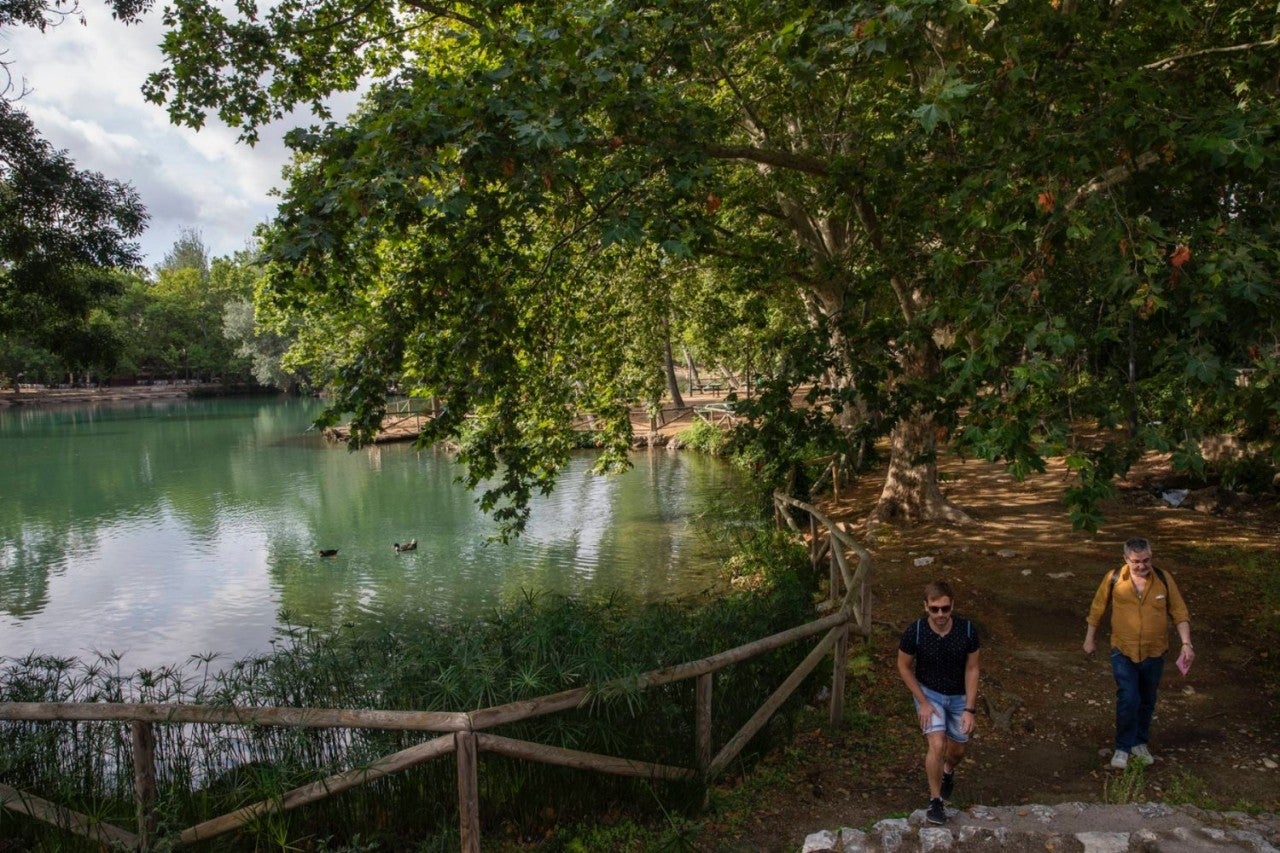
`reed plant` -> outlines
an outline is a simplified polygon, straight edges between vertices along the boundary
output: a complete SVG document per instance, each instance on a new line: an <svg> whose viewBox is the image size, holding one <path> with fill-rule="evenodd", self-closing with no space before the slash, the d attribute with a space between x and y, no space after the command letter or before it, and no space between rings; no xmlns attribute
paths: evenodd
<svg viewBox="0 0 1280 853"><path fill-rule="evenodd" d="M323 634L300 625L283 630L271 653L226 663L210 654L170 667L126 672L116 654L74 659L35 655L0 659L0 702L117 702L463 711L532 698L583 685L593 688L583 708L499 727L494 733L548 745L690 767L695 753L693 680L641 691L634 678L645 671L701 658L810 620L816 581L802 550L771 536L759 536L734 570L755 570L762 579L750 589L693 605L637 605L619 597L595 602L532 595L477 622ZM348 769L353 769L428 738L419 732L159 723L155 726L161 848L182 828ZM457 849L457 779L454 761L437 759L287 813L267 814L237 833L201 844L201 849ZM554 824L616 813L638 820L695 810L705 794L701 783L666 783L624 778L482 754L479 779L484 836L537 837ZM114 722L18 722L0 722L0 782L120 826L134 826L130 726ZM811 647L803 642L730 667L716 676L712 741L721 745L741 727ZM738 760L744 768L790 732L800 702L789 702ZM33 846L48 843L57 831L0 809L0 836ZM59 835L57 849L78 849L71 835Z"/></svg>

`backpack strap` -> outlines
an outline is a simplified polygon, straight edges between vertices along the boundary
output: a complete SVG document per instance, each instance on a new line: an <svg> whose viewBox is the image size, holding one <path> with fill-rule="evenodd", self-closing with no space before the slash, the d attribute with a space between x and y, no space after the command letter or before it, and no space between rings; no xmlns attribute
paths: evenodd
<svg viewBox="0 0 1280 853"><path fill-rule="evenodd" d="M1118 567L1113 570L1107 594L1107 601L1104 610L1106 606L1110 606L1114 588L1117 583L1121 569ZM1154 572L1162 584L1168 589L1169 585L1164 572L1157 567L1151 566ZM1168 613L1169 605L1169 601L1166 595L1166 610Z"/></svg>

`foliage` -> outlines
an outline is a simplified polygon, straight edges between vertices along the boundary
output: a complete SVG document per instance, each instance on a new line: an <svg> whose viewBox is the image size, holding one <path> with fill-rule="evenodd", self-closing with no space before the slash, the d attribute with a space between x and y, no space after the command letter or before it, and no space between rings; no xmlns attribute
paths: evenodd
<svg viewBox="0 0 1280 853"><path fill-rule="evenodd" d="M410 636L400 631L320 636L302 627L288 631L272 654L222 666L210 656L193 657L186 666L122 673L114 655L85 662L34 656L4 660L0 672L0 701L121 701L431 710L463 710L528 699L580 685L604 686L580 709L499 727L497 734L572 748L690 767L694 754L693 681L642 690L630 685L635 674L712 654L810 619L812 582L776 568L767 593L735 595L694 610L665 606L633 608L617 600L594 603L532 598L477 625L438 625ZM423 738L412 733L194 725L156 727L163 823L170 831L385 756ZM7 783L127 826L133 821L128 726L114 723L6 723L0 726L0 769ZM637 819L698 805L701 786L629 780L487 755L481 774L483 813L495 836L499 825L521 835L542 831L548 815L567 823L607 811ZM330 844L418 839L456 832L456 774L451 761L437 761L363 786L331 801L253 823L245 833L273 846L307 837L327 837ZM741 726L807 651L802 647L778 650L730 667L717 676L713 739L721 745ZM792 702L756 737L740 760L746 767L788 731L799 704ZM237 850L243 836L222 841Z"/></svg>
<svg viewBox="0 0 1280 853"><path fill-rule="evenodd" d="M168 12L167 67L151 77L149 95L194 127L214 110L252 139L261 124L371 76L370 94L349 121L295 130L290 184L266 244L272 262L260 302L303 326L297 357L328 366L336 393L331 418L354 412L357 442L375 430L393 380L447 403L429 438L457 437L472 486L502 474L480 501L517 530L528 494L551 486L569 444L564 434L575 412L592 412L607 429L615 452L626 444L625 406L660 382L652 339L673 320L707 352L736 337L773 369L783 360L769 350L772 318L790 312L781 329L811 326L810 355L785 374L793 388L808 378L827 424L797 421L788 399L760 414L762 446L792 455L762 474L784 478L809 429L822 447L838 435L851 457L893 431L890 486L938 496L885 494L908 510L945 511L931 463L938 437L1023 475L1042 469L1045 456L1074 449L1080 484L1067 493L1078 526L1097 526L1097 502L1140 449L1171 450L1182 464L1196 463L1195 439L1211 430L1276 435L1280 251L1273 15L1254 3L1177 0L1156 4L1005 3L940 0L832 5L691 2L542 4L362 5L343 0L227 17L205 0L184 0ZM1079 446L1079 421L1101 430L1105 446ZM735 334L714 334L718 292Z"/></svg>
<svg viewBox="0 0 1280 853"><path fill-rule="evenodd" d="M96 173L78 170L64 152L57 151L41 137L27 115L0 96L0 336L18 336L77 365L91 364L98 355L105 357L118 345L93 318L93 310L119 291L120 279L112 268L135 266L139 261L137 245L132 242L145 228L146 214L134 189ZM0 24L13 11L0 8Z"/></svg>
<svg viewBox="0 0 1280 853"><path fill-rule="evenodd" d="M12 65L0 55L0 72L6 79L0 90L0 346L12 354L15 340L79 368L113 364L121 344L94 310L120 291L121 280L112 269L136 267L140 259L135 240L146 227L147 214L133 186L78 169L65 153L54 149L15 102L26 90L15 90ZM0 0L0 33L16 25L43 30L80 14L79 4L36 0ZM114 18L135 21L147 4L144 0L110 0Z"/></svg>
<svg viewBox="0 0 1280 853"><path fill-rule="evenodd" d="M705 418L698 417L694 419L689 428L681 432L678 437L681 443L689 449L710 454L717 455L723 451L728 441L728 435L725 429L714 424Z"/></svg>

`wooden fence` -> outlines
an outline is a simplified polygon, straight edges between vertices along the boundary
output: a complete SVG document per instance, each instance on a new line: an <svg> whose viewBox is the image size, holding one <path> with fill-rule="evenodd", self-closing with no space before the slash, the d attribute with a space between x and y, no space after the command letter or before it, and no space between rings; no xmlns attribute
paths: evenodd
<svg viewBox="0 0 1280 853"><path fill-rule="evenodd" d="M870 632L870 555L813 506L775 494L777 521L804 535L790 510L794 508L809 513L809 554L815 567L827 560L831 585L827 616L707 658L647 672L626 685L642 689L695 678L695 753L691 767L679 767L572 750L490 734L487 729L579 707L589 702L595 691L586 687L468 712L444 712L116 703L0 703L0 721L114 721L130 723L137 826L133 832L78 813L0 782L0 805L107 845L148 852L157 844L155 805L157 798L155 724L204 724L377 729L438 733L435 737L362 766L289 791L282 796L248 805L182 830L177 839L182 846L233 831L266 812L296 808L427 761L454 754L457 771L461 849L466 853L480 850L478 753L490 752L520 759L620 775L669 780L717 778L828 653L834 655L829 721L836 726L843 718L847 642L851 631L867 637ZM713 677L719 670L762 654L821 634L811 651L736 733L716 751L712 743Z"/></svg>

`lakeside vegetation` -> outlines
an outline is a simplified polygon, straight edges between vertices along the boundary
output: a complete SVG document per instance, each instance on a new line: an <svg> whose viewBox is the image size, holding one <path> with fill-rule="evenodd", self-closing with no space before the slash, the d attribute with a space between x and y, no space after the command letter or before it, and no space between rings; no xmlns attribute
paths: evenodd
<svg viewBox="0 0 1280 853"><path fill-rule="evenodd" d="M528 699L576 686L626 683L628 676L719 652L811 619L817 580L803 549L765 527L740 528L735 575L753 578L749 590L697 605L638 605L618 599L590 603L535 595L476 624L432 625L413 635L343 631L326 636L302 627L285 633L272 654L231 663L197 656L181 667L122 673L118 657L76 660L36 656L0 660L0 702L90 701L458 711ZM185 826L364 764L424 738L403 732L190 725L157 726L162 850L165 828ZM457 775L452 762L435 761L366 785L319 805L258 819L243 832L204 849L242 849L246 842L277 849L457 849ZM542 837L558 826L601 819L642 821L698 809L705 792L701 784L636 781L486 755L480 783L486 836L496 841ZM0 776L7 784L125 827L133 823L133 783L128 724L32 722L0 726ZM558 746L686 767L694 753L693 683L681 682L663 688L600 693L584 708L499 728L499 734ZM721 743L736 731L804 654L786 647L730 668L717 678L714 738ZM737 761L744 767L786 739L807 690L801 689ZM5 837L35 845L52 842L74 850L76 842L52 829L5 812Z"/></svg>

